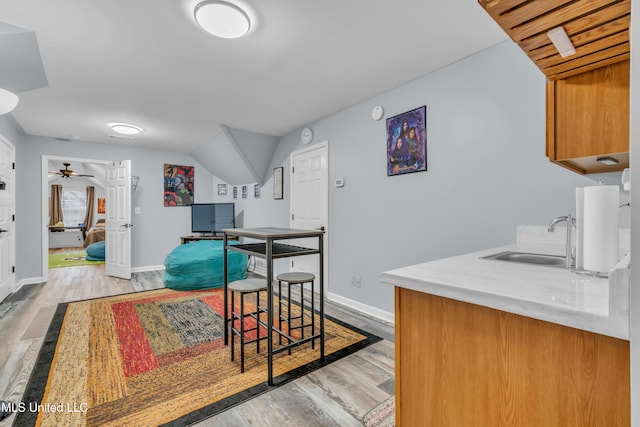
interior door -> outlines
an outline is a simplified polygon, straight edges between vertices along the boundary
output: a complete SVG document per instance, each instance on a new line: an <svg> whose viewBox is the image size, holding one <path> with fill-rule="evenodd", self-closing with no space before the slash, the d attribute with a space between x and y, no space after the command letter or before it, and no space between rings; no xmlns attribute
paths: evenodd
<svg viewBox="0 0 640 427"><path fill-rule="evenodd" d="M328 233L328 141L292 153L291 158L292 171L291 176L291 227L295 229L317 229L324 228ZM319 273L319 265L317 255L310 255L291 258L290 271L302 271L314 273L317 277ZM307 239L298 239L291 244L309 247L317 248L318 242L317 237ZM325 234L324 243L325 289L327 281L328 251L328 235Z"/></svg>
<svg viewBox="0 0 640 427"><path fill-rule="evenodd" d="M124 160L107 166L106 229L106 244L105 271L106 275L127 279L131 279L131 229L132 225L131 220L131 160Z"/></svg>
<svg viewBox="0 0 640 427"><path fill-rule="evenodd" d="M15 240L14 236L15 230L14 224L15 216L15 185L14 181L15 173L14 167L15 157L15 147L0 135L0 301L4 300L13 290L15 283L15 273L14 268L15 262Z"/></svg>

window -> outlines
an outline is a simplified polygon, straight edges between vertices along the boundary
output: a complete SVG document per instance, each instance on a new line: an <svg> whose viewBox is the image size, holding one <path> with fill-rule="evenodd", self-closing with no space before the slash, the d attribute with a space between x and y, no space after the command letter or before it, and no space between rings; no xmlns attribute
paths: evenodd
<svg viewBox="0 0 640 427"><path fill-rule="evenodd" d="M86 211L86 189L71 189L63 188L62 193L62 204L63 218L65 226L77 226L84 222Z"/></svg>

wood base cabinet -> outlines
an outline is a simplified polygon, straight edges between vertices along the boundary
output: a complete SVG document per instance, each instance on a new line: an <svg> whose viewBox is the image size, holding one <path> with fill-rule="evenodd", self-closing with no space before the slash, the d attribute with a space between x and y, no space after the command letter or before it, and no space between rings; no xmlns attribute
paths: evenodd
<svg viewBox="0 0 640 427"><path fill-rule="evenodd" d="M551 161L579 173L591 173L620 171L629 166L629 61L627 60L563 79L548 81L547 88L547 155ZM610 165L597 161L603 157L610 157L619 163Z"/></svg>
<svg viewBox="0 0 640 427"><path fill-rule="evenodd" d="M396 287L395 291L396 399L396 426L563 426L630 426L630 361L628 341L605 336L484 307Z"/></svg>

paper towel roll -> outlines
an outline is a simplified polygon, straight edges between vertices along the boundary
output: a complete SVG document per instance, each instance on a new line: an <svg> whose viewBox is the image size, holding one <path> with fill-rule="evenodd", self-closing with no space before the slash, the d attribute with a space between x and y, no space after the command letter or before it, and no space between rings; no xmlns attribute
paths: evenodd
<svg viewBox="0 0 640 427"><path fill-rule="evenodd" d="M584 269L584 188L578 187L576 190L576 246L576 269Z"/></svg>
<svg viewBox="0 0 640 427"><path fill-rule="evenodd" d="M618 223L619 187L612 185L598 185L584 188L583 199L583 268L589 271L607 273L618 261L618 240L619 236Z"/></svg>

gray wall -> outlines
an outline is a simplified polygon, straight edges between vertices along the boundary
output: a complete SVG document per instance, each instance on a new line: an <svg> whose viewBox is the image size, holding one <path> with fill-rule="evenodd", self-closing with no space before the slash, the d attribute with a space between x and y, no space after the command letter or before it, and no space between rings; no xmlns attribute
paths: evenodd
<svg viewBox="0 0 640 427"><path fill-rule="evenodd" d="M167 254L180 243L179 236L190 233L190 209L186 207L163 207L163 164L168 163L195 166L195 202L208 202L212 200L212 175L186 154L182 154L76 141L62 141L54 139L20 134L8 128L7 119L0 118L0 130L16 145L16 280L40 278L42 269L41 249L43 244L41 226L42 222L41 169L42 155L65 156L96 160L132 160L132 174L141 177L137 189L132 195L132 205L141 209L141 214L133 215L132 244L132 267L140 269L162 265Z"/></svg>
<svg viewBox="0 0 640 427"><path fill-rule="evenodd" d="M575 211L575 187L595 184L592 177L584 177L550 163L545 156L545 77L510 40L415 81L311 124L314 131L314 142L329 140L330 171L329 260L329 291L344 298L388 312L393 312L393 288L378 283L381 271L449 256L515 242L517 225L547 225L554 217ZM370 116L371 109L378 104L383 105L387 118L423 105L427 106L427 135L428 171L400 176L386 177L385 119L374 123ZM299 147L299 131L282 138L272 165L288 164L288 154ZM608 174L594 178L604 178L607 183L619 183L620 174ZM336 178L345 178L345 188L335 188L332 184ZM362 287L351 286L351 277L362 276Z"/></svg>
<svg viewBox="0 0 640 427"><path fill-rule="evenodd" d="M574 187L593 184L593 177L583 177L548 162L545 156L545 77L510 40L389 92L310 124L314 131L314 142L329 140L330 180L345 178L345 188L329 188L329 291L343 299L388 312L393 312L393 289L378 282L381 271L513 242L517 225L545 225L554 217L574 211ZM79 142L64 142L48 138L19 135L0 118L0 129L16 144L18 161L17 182L18 279L38 275L41 261L33 250L42 246L39 225L41 208L40 178L40 156L44 154L111 160L132 159L134 175L142 176L133 206L141 206L142 214L134 217L133 242L133 267L161 265L167 253L178 244L179 235L189 232L189 210L185 208L163 208L162 203L162 163L196 165L196 203L214 200L218 180L187 155ZM427 133L428 171L395 177L386 177L385 119L375 123L370 117L371 108L378 104L384 106L386 118L423 105L427 105ZM289 225L289 154L301 147L297 130L280 140L270 167L285 166L285 200L272 200L272 180L265 182L260 199L239 201L240 226ZM362 288L350 286L353 275L362 277ZM619 173L604 176L608 183L619 183Z"/></svg>

